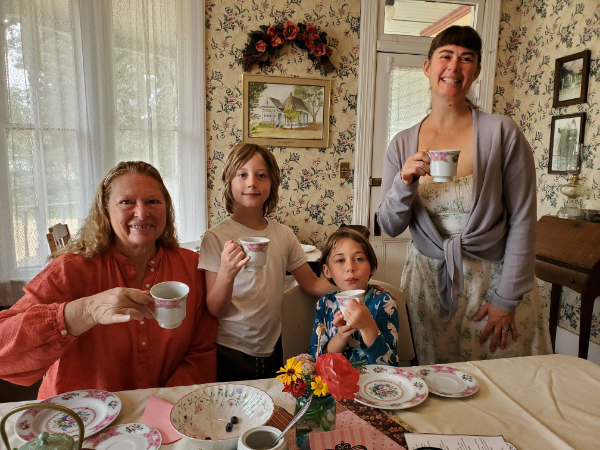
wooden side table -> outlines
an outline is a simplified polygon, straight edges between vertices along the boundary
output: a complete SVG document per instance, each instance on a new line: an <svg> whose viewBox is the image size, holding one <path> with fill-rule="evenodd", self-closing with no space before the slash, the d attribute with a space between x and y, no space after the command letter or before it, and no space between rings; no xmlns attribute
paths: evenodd
<svg viewBox="0 0 600 450"><path fill-rule="evenodd" d="M562 287L566 286L581 294L580 325L578 357L587 359L594 302L600 294L600 223L589 222L578 220L563 219L551 216L542 216L538 222L537 226L535 275L540 279L552 283L550 314L550 331L553 348L555 347L556 331L558 324Z"/></svg>

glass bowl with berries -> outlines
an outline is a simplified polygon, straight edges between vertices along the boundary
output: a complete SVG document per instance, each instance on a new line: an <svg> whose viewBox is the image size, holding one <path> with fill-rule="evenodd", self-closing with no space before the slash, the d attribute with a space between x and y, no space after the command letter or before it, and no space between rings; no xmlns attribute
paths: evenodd
<svg viewBox="0 0 600 450"><path fill-rule="evenodd" d="M262 426L270 419L274 412L274 403L271 397L263 390L250 386L238 384L218 384L210 386L203 387L184 396L173 406L170 416L172 425L179 433L188 438L202 443L202 449L213 450L235 450L240 436L249 429Z"/></svg>

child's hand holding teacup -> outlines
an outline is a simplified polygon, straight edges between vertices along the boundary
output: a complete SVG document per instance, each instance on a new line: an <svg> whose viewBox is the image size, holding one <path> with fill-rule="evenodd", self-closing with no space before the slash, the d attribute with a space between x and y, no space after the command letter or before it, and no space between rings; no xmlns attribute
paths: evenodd
<svg viewBox="0 0 600 450"><path fill-rule="evenodd" d="M343 315L345 323L359 330L366 346L370 346L376 339L379 333L379 329L374 319L366 305L363 302L359 303L354 299L349 302Z"/></svg>
<svg viewBox="0 0 600 450"><path fill-rule="evenodd" d="M357 329L352 326L347 324L344 319L342 312L338 310L335 314L331 324L337 328L337 332L333 338L328 342L327 347L327 352L334 353L338 353L342 352L348 343L351 339L352 335Z"/></svg>
<svg viewBox="0 0 600 450"><path fill-rule="evenodd" d="M243 250L238 244L231 240L225 242L223 251L221 255L221 266L226 269L227 278L235 278L244 265L250 260L250 256L247 256Z"/></svg>

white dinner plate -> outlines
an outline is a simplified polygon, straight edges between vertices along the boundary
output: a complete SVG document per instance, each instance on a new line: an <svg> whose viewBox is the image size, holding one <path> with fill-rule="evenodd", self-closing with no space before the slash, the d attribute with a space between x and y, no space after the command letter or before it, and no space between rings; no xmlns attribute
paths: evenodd
<svg viewBox="0 0 600 450"><path fill-rule="evenodd" d="M88 437L105 428L116 419L121 409L121 401L115 394L100 390L80 390L62 394L44 400L40 403L51 403L66 407L76 412L83 422L85 429L84 437ZM18 418L15 424L15 432L20 439L27 442L37 437L43 432L68 434L77 440L79 431L77 423L74 418L60 411L49 409L30 408L24 411Z"/></svg>
<svg viewBox="0 0 600 450"><path fill-rule="evenodd" d="M313 251L317 248L313 245L300 244L305 253L308 253Z"/></svg>
<svg viewBox="0 0 600 450"><path fill-rule="evenodd" d="M162 441L162 437L159 431L155 427L139 423L130 423L113 426L99 433L95 436L84 441L83 447L98 450L158 450Z"/></svg>
<svg viewBox="0 0 600 450"><path fill-rule="evenodd" d="M355 395L355 401L367 405L389 410L410 408L423 402L426 398L428 394L428 388L426 383L417 375L411 372L397 367L378 365L366 365L360 369L361 374L358 382L359 390Z"/></svg>
<svg viewBox="0 0 600 450"><path fill-rule="evenodd" d="M463 372L451 367L434 365L423 368L419 370L419 374L427 384L430 392L440 396L455 398L466 397L475 393L478 389L478 384L475 378L467 373Z"/></svg>

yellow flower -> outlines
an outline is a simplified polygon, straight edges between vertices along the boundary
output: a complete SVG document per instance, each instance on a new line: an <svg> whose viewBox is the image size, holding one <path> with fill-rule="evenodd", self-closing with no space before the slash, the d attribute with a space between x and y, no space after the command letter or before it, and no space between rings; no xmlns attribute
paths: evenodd
<svg viewBox="0 0 600 450"><path fill-rule="evenodd" d="M293 381L296 381L302 374L302 362L298 360L294 357L288 359L286 365L276 372L278 373L283 372L275 378L280 379L283 384L288 385Z"/></svg>
<svg viewBox="0 0 600 450"><path fill-rule="evenodd" d="M315 395L320 396L325 396L329 391L327 386L327 382L321 381L321 377L317 376L316 375L313 382L311 382L311 388L314 392Z"/></svg>

